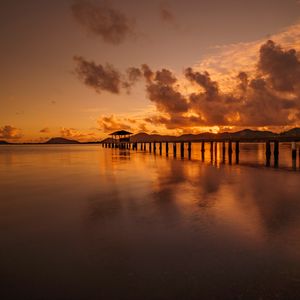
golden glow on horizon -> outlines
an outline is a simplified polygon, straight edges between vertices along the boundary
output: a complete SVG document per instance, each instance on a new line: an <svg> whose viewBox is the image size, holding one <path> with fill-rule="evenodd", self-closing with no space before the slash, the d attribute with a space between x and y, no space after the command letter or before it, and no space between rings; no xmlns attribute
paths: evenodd
<svg viewBox="0 0 300 300"><path fill-rule="evenodd" d="M261 25L266 23L264 17L261 24L256 21L248 32L228 30L227 25L238 28L231 18L225 19L235 12L224 6L224 19L204 21L217 26L205 26L205 35L198 35L201 28L189 22L196 11L188 11L178 19L189 28L183 36L181 30L164 28L155 14L157 9L152 2L143 3L142 8L148 12L143 15L143 30L149 34L149 38L126 41L122 44L111 45L85 34L70 16L70 7L66 4L60 5L46 3L41 11L29 10L25 13L7 2L7 12L3 19L4 26L0 29L5 38L1 63L0 79L3 85L0 91L1 108L0 113L0 140L24 142L33 142L44 141L52 137L60 136L81 141L95 141L105 138L109 132L119 128L129 129L136 133L141 132L178 135L186 133L233 131L243 129L236 124L242 119L238 112L225 114L230 126L198 126L194 123L168 127L160 122L146 122L153 116L160 117L164 115L157 111L153 102L149 100L144 84L140 82L133 86L130 94L123 91L119 94L105 92L98 93L81 83L74 74L73 55L82 55L94 62L104 64L108 62L124 73L128 67L140 65L146 63L154 70L165 68L172 70L178 79L176 89L186 96L203 90L185 79L181 71L190 66L196 70L209 72L212 80L218 82L221 93L235 92L232 87L236 85L239 70L249 71L250 77L254 74L261 44L270 38L285 47L300 50L300 22L287 26L296 21L295 8L283 3L280 12L287 6L286 16L294 16L280 20L273 20L267 32L275 33L267 37ZM128 11L138 16L139 8L132 4L126 4L122 1L116 1L121 10ZM280 131L289 127L283 125L278 127L264 126L265 130ZM182 116L189 117L199 117L201 113L190 110ZM25 27L22 22L30 17L34 22ZM178 12L182 11L174 0L174 10ZM61 12L53 22L56 11L53 6ZM193 8L199 7L199 3L192 3ZM295 96L291 94L285 96L289 99ZM296 115L290 114L289 121ZM154 27L153 19L159 25ZM203 123L208 120L201 116ZM11 23L13 15L15 22Z"/></svg>

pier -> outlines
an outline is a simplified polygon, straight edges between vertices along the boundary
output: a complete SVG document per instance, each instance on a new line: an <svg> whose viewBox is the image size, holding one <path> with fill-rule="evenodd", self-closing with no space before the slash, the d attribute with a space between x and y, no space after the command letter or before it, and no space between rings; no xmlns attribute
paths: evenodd
<svg viewBox="0 0 300 300"><path fill-rule="evenodd" d="M232 164L234 158L235 163L239 165L240 159L240 145L244 143L263 143L265 150L265 164L267 167L271 166L271 161L274 161L274 167L278 167L280 156L280 143L290 143L291 147L291 158L294 166L296 166L297 152L300 160L300 146L298 150L297 147L296 142L300 142L300 138L281 137L269 139L242 139L244 138L236 139L206 139L191 141L173 140L175 141L131 141L130 137L132 133L125 131L118 131L111 134L114 138L101 142L103 148L114 148L138 150L151 153L162 156L164 153L168 158L171 148L174 159L178 155L181 159L191 159L193 149L195 144L200 144L201 158L204 162L206 150L210 152L211 161L216 160L218 153L218 149L221 151L220 156L224 164L226 160L230 164Z"/></svg>

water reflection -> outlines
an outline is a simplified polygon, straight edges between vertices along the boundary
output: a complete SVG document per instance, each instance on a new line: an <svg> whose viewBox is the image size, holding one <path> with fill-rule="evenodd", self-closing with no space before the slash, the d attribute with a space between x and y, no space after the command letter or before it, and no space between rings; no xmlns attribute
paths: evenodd
<svg viewBox="0 0 300 300"><path fill-rule="evenodd" d="M203 154L193 147L192 160L173 158L171 144L169 157L122 149L103 149L96 146L38 147L1 150L0 186L2 194L0 204L0 229L1 239L0 260L1 290L5 298L52 299L245 299L297 299L300 295L300 185L300 173L270 168L250 168L242 166L247 157L250 165L264 156L264 148L257 144L255 152L251 145L244 148L240 145L240 164L232 161L232 165L224 164L223 150L220 144L212 159L210 151L205 151L205 162L201 162Z"/></svg>

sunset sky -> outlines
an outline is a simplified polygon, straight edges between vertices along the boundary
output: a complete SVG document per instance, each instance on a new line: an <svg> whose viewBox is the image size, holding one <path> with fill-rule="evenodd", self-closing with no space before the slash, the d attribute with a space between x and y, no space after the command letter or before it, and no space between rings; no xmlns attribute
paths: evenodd
<svg viewBox="0 0 300 300"><path fill-rule="evenodd" d="M150 1L132 0L82 1L60 0L1 0L0 19L1 53L0 60L0 139L11 141L42 141L55 136L91 141L102 139L110 132L119 129L126 129L136 133L141 131L173 134L226 131L247 128L269 129L277 131L300 125L300 18L300 0L216 0L204 1L188 0Z"/></svg>

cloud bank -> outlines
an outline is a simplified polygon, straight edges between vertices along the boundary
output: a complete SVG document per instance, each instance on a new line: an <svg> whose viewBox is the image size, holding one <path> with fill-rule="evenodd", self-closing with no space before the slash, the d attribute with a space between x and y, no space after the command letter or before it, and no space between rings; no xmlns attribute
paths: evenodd
<svg viewBox="0 0 300 300"><path fill-rule="evenodd" d="M134 35L133 22L124 14L120 11L109 6L107 2L99 4L91 1L83 0L79 0L72 3L71 10L73 15L75 19L87 32L91 33L96 36L98 36L105 42L113 45L117 45L123 42L129 37Z"/></svg>
<svg viewBox="0 0 300 300"><path fill-rule="evenodd" d="M294 48L284 48L270 39L259 47L255 67L252 71L239 70L235 75L235 79L227 89L222 89L219 81L213 79L207 70L200 71L196 68L189 67L185 69L180 78L170 70L164 68L154 71L146 63L139 67L130 67L124 75L112 67L92 64L86 65L82 58L77 59L80 65L77 72L83 81L97 91L103 90L113 93L119 93L123 89L130 87L138 80L144 78L146 94L148 98L156 107L156 114L144 119L146 123L159 126L163 125L168 129L180 129L185 130L189 128L218 126L223 127L233 126L240 127L258 127L295 126L300 124L300 66L299 53ZM102 128L118 128L131 129L118 120L103 120Z"/></svg>
<svg viewBox="0 0 300 300"><path fill-rule="evenodd" d="M21 133L20 129L17 128L10 125L6 125L2 127L0 127L0 137L1 139L10 140L17 140L21 138L22 137L22 133Z"/></svg>

